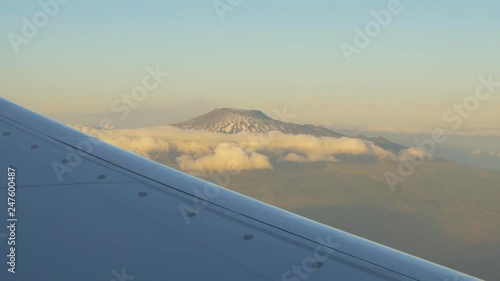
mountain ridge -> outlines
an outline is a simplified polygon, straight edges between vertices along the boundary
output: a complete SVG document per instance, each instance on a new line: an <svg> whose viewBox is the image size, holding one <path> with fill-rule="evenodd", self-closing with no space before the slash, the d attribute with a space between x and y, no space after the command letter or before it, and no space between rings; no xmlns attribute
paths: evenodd
<svg viewBox="0 0 500 281"><path fill-rule="evenodd" d="M276 131L288 134L299 135L299 134L316 136L317 137L330 137L339 138L344 137L357 138L372 142L384 149L393 152L397 154L408 147L393 143L382 137L370 138L363 136L349 136L335 132L324 127L310 124L297 124L273 119L259 110L251 110L227 108L217 108L207 113L182 122L170 125L178 128L208 131L229 134L235 134L245 132L256 134L268 133L272 131Z"/></svg>
<svg viewBox="0 0 500 281"><path fill-rule="evenodd" d="M302 134L320 136L343 137L344 135L334 132L325 128L308 124L302 125L273 119L261 111L257 110L249 110L225 108L217 108L208 113L202 115L177 124L172 124L172 126L178 127L186 129L205 130L215 132L230 134L234 134L242 132L248 132L256 134L261 133L267 133L273 131L277 131L288 134Z"/></svg>

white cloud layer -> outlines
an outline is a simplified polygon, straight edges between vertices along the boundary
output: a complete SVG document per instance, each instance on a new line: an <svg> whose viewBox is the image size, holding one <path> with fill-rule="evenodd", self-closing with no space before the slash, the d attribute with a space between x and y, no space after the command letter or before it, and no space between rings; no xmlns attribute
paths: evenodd
<svg viewBox="0 0 500 281"><path fill-rule="evenodd" d="M341 138L323 137L317 137L306 135L290 135L277 132L255 135L250 133L226 134L202 131L187 130L169 126L134 129L104 130L75 125L74 128L112 144L146 157L156 159L158 155L167 155L173 159L181 170L193 172L205 172L238 171L262 169L272 169L275 162L295 162L300 163L323 162L339 162L339 156L371 156L380 160L392 160L405 159L409 157L429 157L421 150L413 148L404 151L398 156L377 146L371 142L359 139L345 137Z"/></svg>
<svg viewBox="0 0 500 281"><path fill-rule="evenodd" d="M400 153L399 158L403 161L410 161L414 159L419 160L432 160L433 156L429 154L421 148L412 147L405 150Z"/></svg>

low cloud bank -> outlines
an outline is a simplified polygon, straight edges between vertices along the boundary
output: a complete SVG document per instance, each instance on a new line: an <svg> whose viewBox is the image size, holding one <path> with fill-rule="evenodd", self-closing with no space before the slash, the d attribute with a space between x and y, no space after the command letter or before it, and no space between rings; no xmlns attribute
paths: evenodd
<svg viewBox="0 0 500 281"><path fill-rule="evenodd" d="M349 126L334 126L330 125L329 128L335 131L353 131L361 133L365 132L378 133L405 134L414 135L412 134L421 135L431 134L436 127L420 127L416 126L412 127L381 126L367 126L363 127ZM457 130L453 130L445 126L441 127L446 130L446 134L450 136L475 137L500 137L500 128L496 127L477 128L473 128Z"/></svg>
<svg viewBox="0 0 500 281"><path fill-rule="evenodd" d="M134 129L108 130L75 125L74 128L109 143L148 158L156 159L160 155L165 155L173 159L180 169L189 172L215 172L272 169L273 163L284 162L309 163L318 162L339 162L339 156L370 156L380 160L394 161L415 158L432 158L422 150L415 148L410 148L396 155L377 146L371 142L359 139L346 137L338 138L303 135L290 135L278 132L257 135L249 133L229 134L189 130L168 126Z"/></svg>
<svg viewBox="0 0 500 281"><path fill-rule="evenodd" d="M474 158L479 158L485 156L495 157L499 157L500 159L500 152L491 151L487 151L479 150L480 149L472 151L471 156Z"/></svg>

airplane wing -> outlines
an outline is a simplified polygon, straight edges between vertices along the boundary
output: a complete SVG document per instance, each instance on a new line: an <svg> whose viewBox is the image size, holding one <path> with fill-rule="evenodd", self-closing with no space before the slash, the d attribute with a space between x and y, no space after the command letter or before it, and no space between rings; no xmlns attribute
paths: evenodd
<svg viewBox="0 0 500 281"><path fill-rule="evenodd" d="M479 280L471 277L301 217L183 173L120 149L27 110L0 97L0 222L6 226L0 227L0 280L35 281L88 281L223 280L250 281L271 280L290 281L313 280L425 280L434 281Z"/></svg>

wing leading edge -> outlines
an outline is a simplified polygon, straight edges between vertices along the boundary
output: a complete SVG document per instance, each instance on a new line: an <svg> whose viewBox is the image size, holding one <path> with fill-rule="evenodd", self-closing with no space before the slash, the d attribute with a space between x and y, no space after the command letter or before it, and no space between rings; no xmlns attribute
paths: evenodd
<svg viewBox="0 0 500 281"><path fill-rule="evenodd" d="M474 278L298 216L119 149L34 113L0 98L0 164L5 178L0 185L1 198L7 198L9 190L7 168L15 169L15 230L0 235L1 263L6 266L0 269L0 280L222 280L282 280L286 281L319 280L479 280ZM15 274L8 271L12 264L11 249L7 237L15 236L14 254ZM1 201L0 220L7 222L8 208L6 199Z"/></svg>

